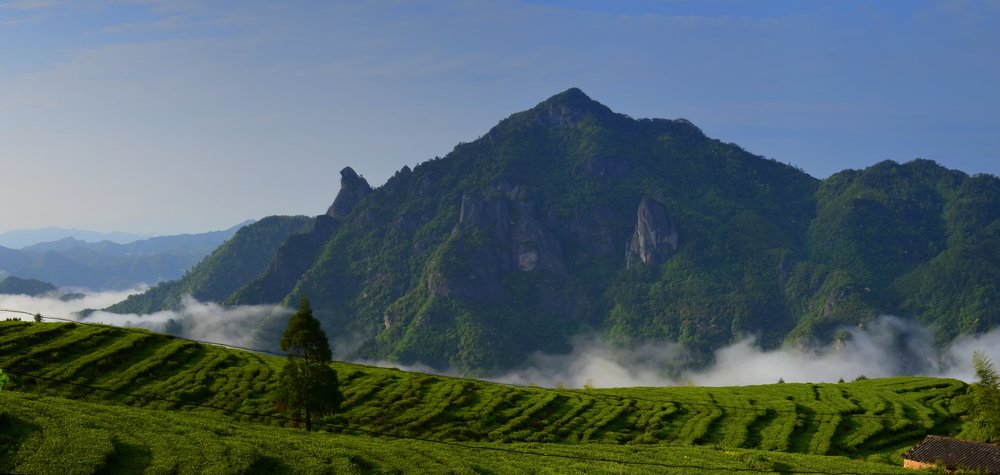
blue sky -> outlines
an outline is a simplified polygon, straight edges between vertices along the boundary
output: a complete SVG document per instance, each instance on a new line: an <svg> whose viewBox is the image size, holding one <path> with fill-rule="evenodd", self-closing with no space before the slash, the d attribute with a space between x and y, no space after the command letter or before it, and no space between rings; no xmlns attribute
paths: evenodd
<svg viewBox="0 0 1000 475"><path fill-rule="evenodd" d="M339 169L349 165L378 187L400 167L447 154L457 142L474 140L503 118L575 85L616 111L636 117L688 118L711 136L798 167L820 178L845 168L862 168L886 159L906 161L922 156L971 174L1000 172L1000 0L871 2L651 0L615 1L314 1L0 0L0 156L5 178L0 194L0 231L53 225L164 234L226 228L244 219L277 214L320 214L339 190Z"/></svg>

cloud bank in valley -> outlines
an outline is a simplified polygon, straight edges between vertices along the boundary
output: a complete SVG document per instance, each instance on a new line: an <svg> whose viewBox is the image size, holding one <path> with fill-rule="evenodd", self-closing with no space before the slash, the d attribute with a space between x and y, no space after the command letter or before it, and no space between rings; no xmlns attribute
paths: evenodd
<svg viewBox="0 0 1000 475"><path fill-rule="evenodd" d="M123 300L130 295L143 292L147 288L137 288L123 291L87 292L73 295L80 298L59 298L61 294L47 294L39 296L0 294L0 309L21 311L62 318L73 319L77 318L75 314L86 309L104 308ZM0 312L0 318L21 318L15 314L4 315Z"/></svg>
<svg viewBox="0 0 1000 475"><path fill-rule="evenodd" d="M705 368L683 369L678 377L667 377L668 369L686 367L687 357L679 344L644 345L637 348L617 348L594 336L576 339L571 352L565 355L533 355L528 367L494 378L499 382L523 385L582 387L663 386L685 384L708 386L746 385L775 383L780 379L789 382L835 382L841 379L849 381L861 376L878 377L917 375L955 378L967 381L976 379L970 360L974 351L982 350L994 361L1000 360L1000 328L984 334L959 337L945 348L935 347L931 332L918 324L894 316L883 316L863 328L844 328L848 337L834 344L817 347L762 349L750 337L715 351L715 362Z"/></svg>
<svg viewBox="0 0 1000 475"><path fill-rule="evenodd" d="M685 384L712 386L767 384L783 380L789 382L835 382L841 379L852 380L859 376L876 377L919 375L957 378L967 382L976 379L970 360L974 351L982 350L994 361L1000 361L1000 328L984 334L961 336L943 348L935 346L930 330L914 322L891 316L883 316L862 328L844 328L846 337L833 344L813 347L787 347L771 350L761 349L751 337L716 350L713 364L703 368L691 368L687 354L681 345L674 343L647 344L625 349L611 344L596 335L579 336L573 342L573 351L563 355L534 354L523 368L490 378L497 382L520 385L583 387L667 386ZM98 311L81 318L79 313L85 309L104 308L144 289L130 291L87 293L78 298L62 300L55 295L33 297L22 295L0 295L0 309L39 313L45 316L168 332L181 337L239 347L259 346L257 329L269 318L289 316L291 309L272 305L226 307L185 297L180 310L158 312L145 315L124 315ZM406 366L391 362L355 361L360 363L428 373L455 374L435 370L419 363ZM342 343L335 346L339 358L344 358L349 348ZM23 315L0 313L0 318L30 318Z"/></svg>
<svg viewBox="0 0 1000 475"><path fill-rule="evenodd" d="M507 384L553 387L561 386L577 388L587 386L601 387L654 386L675 385L665 375L668 366L684 361L686 356L682 347L674 343L649 344L627 349L614 347L595 334L577 337L573 343L573 350L565 355L533 354L528 367L507 373L491 380Z"/></svg>

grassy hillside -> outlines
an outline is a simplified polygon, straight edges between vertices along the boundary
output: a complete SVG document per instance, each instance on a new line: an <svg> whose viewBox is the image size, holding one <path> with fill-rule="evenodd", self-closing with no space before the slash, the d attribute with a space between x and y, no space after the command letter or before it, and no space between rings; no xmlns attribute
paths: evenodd
<svg viewBox="0 0 1000 475"><path fill-rule="evenodd" d="M159 411L92 403L7 391L0 394L0 471L30 474L147 473L603 473L654 473L785 472L882 474L913 473L896 466L858 461L846 458L695 446L676 447L594 444L552 444L530 443L497 444L441 442L322 433L270 427L251 423L236 423L223 416L205 413Z"/></svg>
<svg viewBox="0 0 1000 475"><path fill-rule="evenodd" d="M928 435L958 432L954 398L964 392L964 382L929 378L896 378L837 384L784 384L724 388L678 387L609 389L550 389L515 387L485 382L337 363L345 402L341 412L320 422L326 430L347 433L357 430L445 441L701 445L715 447L746 448L810 454L887 455ZM249 420L272 424L285 424L266 397L275 385L282 358L200 344L144 331L96 325L14 322L0 322L0 365L12 378L15 390L82 400L122 403L136 407L220 413L205 406L231 411L230 420Z"/></svg>

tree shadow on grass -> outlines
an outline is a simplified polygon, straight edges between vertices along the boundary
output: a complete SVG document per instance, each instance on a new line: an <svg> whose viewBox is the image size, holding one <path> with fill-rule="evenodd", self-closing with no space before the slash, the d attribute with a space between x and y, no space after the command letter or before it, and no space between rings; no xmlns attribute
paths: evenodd
<svg viewBox="0 0 1000 475"><path fill-rule="evenodd" d="M113 443L114 445L114 451L110 454L103 467L96 472L100 474L137 474L144 473L145 469L149 466L152 460L152 452L147 448L140 445L126 443L116 438Z"/></svg>
<svg viewBox="0 0 1000 475"><path fill-rule="evenodd" d="M6 473L13 469L13 460L22 442L28 438L34 433L40 430L40 427L25 421L15 416L7 414L0 414L0 472Z"/></svg>

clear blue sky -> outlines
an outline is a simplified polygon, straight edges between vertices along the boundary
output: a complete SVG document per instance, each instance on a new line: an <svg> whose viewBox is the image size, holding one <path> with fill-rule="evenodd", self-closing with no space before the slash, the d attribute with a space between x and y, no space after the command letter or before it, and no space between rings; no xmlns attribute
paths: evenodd
<svg viewBox="0 0 1000 475"><path fill-rule="evenodd" d="M324 212L339 188L339 170L348 164L378 187L400 167L447 154L457 142L474 140L503 118L574 85L615 110L636 117L688 118L711 136L801 168L819 178L845 168L862 168L885 159L907 161L921 156L970 173L1000 174L1000 1L720 1L700 0L568 1L382 0L376 1L0 0L0 202L0 231L46 226L157 233L206 231L273 214L318 214Z"/></svg>

